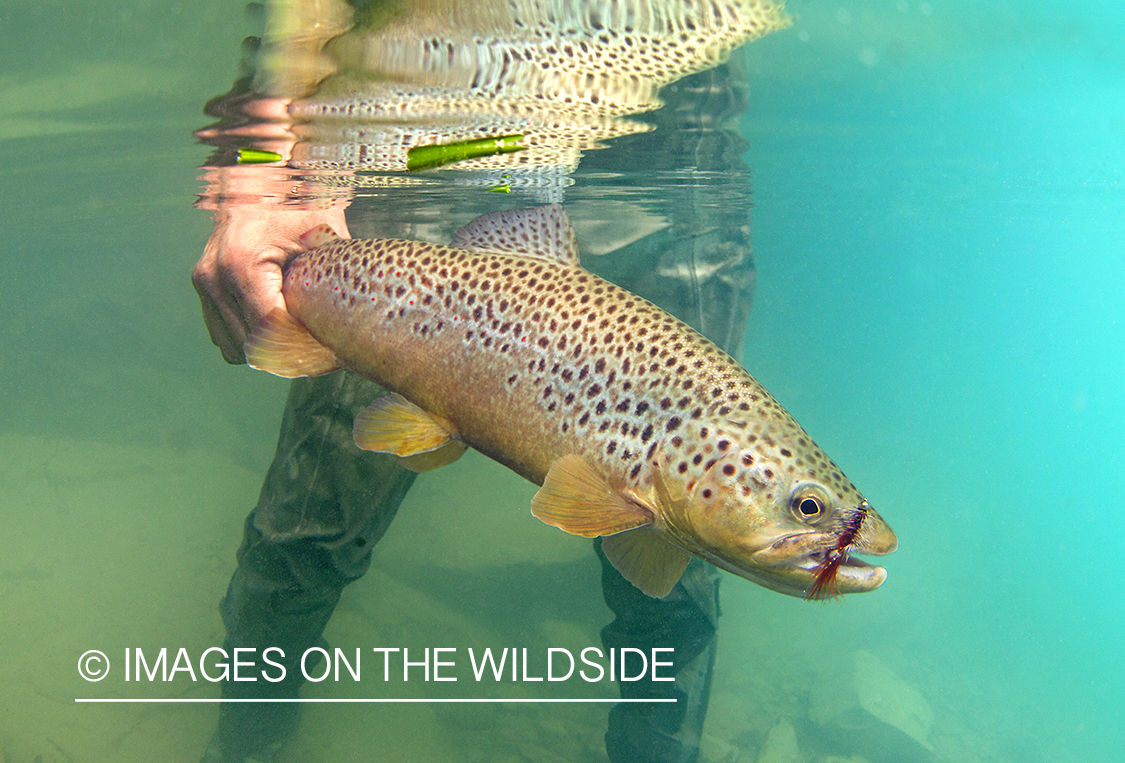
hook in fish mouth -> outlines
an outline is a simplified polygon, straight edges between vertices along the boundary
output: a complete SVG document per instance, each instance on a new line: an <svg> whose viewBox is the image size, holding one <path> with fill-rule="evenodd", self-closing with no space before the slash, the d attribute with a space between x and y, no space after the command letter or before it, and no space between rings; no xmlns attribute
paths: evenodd
<svg viewBox="0 0 1125 763"><path fill-rule="evenodd" d="M886 568L871 565L856 557L855 553L880 555L893 552L897 547L897 537L881 517L865 501L847 513L843 526L827 531L823 529L810 529L784 535L751 554L748 567L742 569L721 565L728 570L778 592L804 598L827 598L842 594L866 592L876 589L887 579Z"/></svg>

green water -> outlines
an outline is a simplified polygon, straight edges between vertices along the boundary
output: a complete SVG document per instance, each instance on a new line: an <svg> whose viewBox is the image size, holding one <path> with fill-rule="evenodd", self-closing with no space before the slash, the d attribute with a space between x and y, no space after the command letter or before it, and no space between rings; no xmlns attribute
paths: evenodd
<svg viewBox="0 0 1125 763"><path fill-rule="evenodd" d="M705 760L755 761L779 720L795 729L803 761L880 753L809 722L825 695L844 696L859 652L871 655L933 711L928 738L935 761L1115 761L1121 756L1125 606L1117 560L1125 445L1125 15L1116 4L846 2L791 2L795 26L749 46L751 105L742 122L752 176L757 289L747 337L745 364L817 439L894 527L901 541L881 590L824 607L786 598L727 575ZM0 196L6 245L0 264L0 454L4 526L0 550L0 755L7 761L196 761L214 727L214 704L75 705L75 697L215 697L207 682L86 683L74 668L83 651L100 648L120 672L124 648L203 650L223 643L217 604L234 567L234 552L272 454L286 386L278 379L224 364L208 340L188 277L211 228L206 214L191 208L206 150L192 142L204 101L230 87L242 38L255 30L239 3L37 3L9 0L0 11L5 66L0 75ZM598 630L608 619L589 546L532 520L525 509L533 488L480 457L469 457L418 482L376 553L371 573L349 589L326 634L339 647L598 646ZM404 705L311 704L287 760L600 760L607 705ZM309 686L305 696L321 698L491 696L469 684L340 682ZM490 695L612 697L612 686L506 685ZM570 197L596 197L579 184Z"/></svg>

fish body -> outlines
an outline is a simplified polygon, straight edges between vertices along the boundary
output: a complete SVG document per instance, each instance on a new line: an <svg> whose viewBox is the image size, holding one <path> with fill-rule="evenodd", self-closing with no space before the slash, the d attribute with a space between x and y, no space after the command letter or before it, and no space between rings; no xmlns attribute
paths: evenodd
<svg viewBox="0 0 1125 763"><path fill-rule="evenodd" d="M830 592L864 591L881 585L886 571L849 558L846 552L889 553L897 544L894 534L849 481L775 399L729 355L673 315L579 267L570 224L558 206L485 215L459 231L451 246L399 240L333 240L327 231L310 231L310 243L327 242L296 258L286 270L283 291L289 315L269 315L246 343L249 364L287 376L310 375L345 366L395 393L373 403L356 421L355 436L359 447L396 454L421 471L450 462L469 445L542 487L531 504L535 516L576 535L601 536L608 557L629 580L653 597L669 592L692 554L770 588L793 595L821 594L817 572L834 553ZM845 549L836 542L850 531Z"/></svg>

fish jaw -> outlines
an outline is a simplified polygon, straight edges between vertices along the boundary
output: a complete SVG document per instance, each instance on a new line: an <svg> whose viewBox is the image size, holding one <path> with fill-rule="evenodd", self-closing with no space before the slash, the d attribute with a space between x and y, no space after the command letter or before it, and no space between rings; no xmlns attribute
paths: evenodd
<svg viewBox="0 0 1125 763"><path fill-rule="evenodd" d="M807 532L783 537L773 544L751 555L748 564L735 565L716 562L718 566L777 592L806 599L816 581L818 573L835 536L817 532ZM847 594L873 591L886 580L887 573L884 567L870 565L850 554L845 554L837 570L830 590L835 594Z"/></svg>
<svg viewBox="0 0 1125 763"><path fill-rule="evenodd" d="M752 521L748 517L746 505L728 515L741 517L741 522L717 521L723 512L693 513L691 521L695 538L704 541L690 550L721 568L779 593L801 598L815 598L873 591L887 579L887 571L884 567L871 565L856 557L856 553L878 555L889 554L897 548L897 537L883 519L872 509L868 509L854 543L839 549L839 531L826 528L801 528L790 521L760 513ZM818 589L817 580L834 549L838 563L822 595ZM682 542L682 533L675 533Z"/></svg>
<svg viewBox="0 0 1125 763"><path fill-rule="evenodd" d="M772 542L751 553L738 564L716 561L716 565L780 593L803 598L821 598L809 593L817 591L816 582L831 553L836 549L840 560L826 591L833 595L870 592L881 586L888 576L884 567L871 565L855 557L854 553L881 555L892 553L897 547L897 537L884 520L873 510L868 510L855 544L837 550L838 538L836 533L813 530L782 535Z"/></svg>

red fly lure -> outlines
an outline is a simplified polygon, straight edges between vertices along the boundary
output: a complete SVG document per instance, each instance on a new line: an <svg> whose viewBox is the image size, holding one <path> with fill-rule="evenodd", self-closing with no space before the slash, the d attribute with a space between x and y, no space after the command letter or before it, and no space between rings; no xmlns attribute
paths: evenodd
<svg viewBox="0 0 1125 763"><path fill-rule="evenodd" d="M839 594L835 580L840 566L848 557L848 550L854 543L870 506L865 500L848 514L835 546L825 551L824 558L815 569L815 580L806 593L805 600L815 600L833 598L838 598Z"/></svg>

